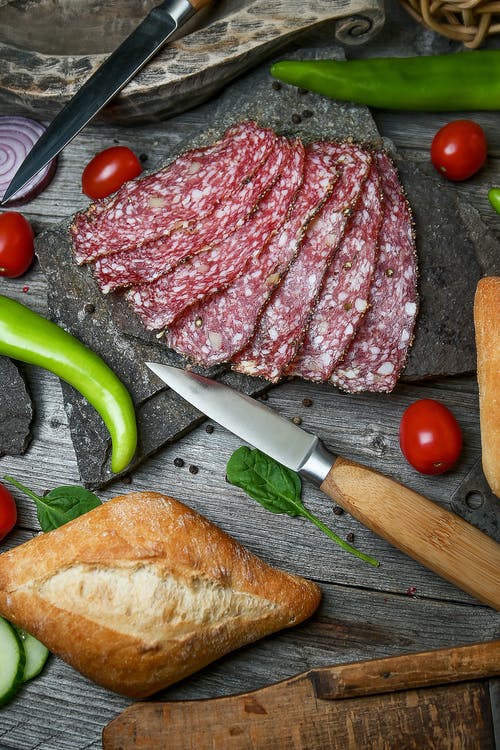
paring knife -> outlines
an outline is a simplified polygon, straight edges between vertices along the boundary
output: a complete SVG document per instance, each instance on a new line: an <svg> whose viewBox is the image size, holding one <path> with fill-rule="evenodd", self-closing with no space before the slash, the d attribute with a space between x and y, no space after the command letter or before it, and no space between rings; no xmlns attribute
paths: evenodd
<svg viewBox="0 0 500 750"><path fill-rule="evenodd" d="M63 149L85 126L134 76L158 51L174 33L190 19L198 10L209 4L210 0L166 0L153 8L142 22L90 77L57 115L26 157L7 189L0 203L4 204Z"/></svg>
<svg viewBox="0 0 500 750"><path fill-rule="evenodd" d="M263 404L221 383L182 369L147 361L147 366L165 383L203 413L247 442L286 466L316 483L347 512L399 549L431 570L491 607L500 610L500 544L461 518L412 490L369 468L330 453L318 438L285 419Z"/></svg>

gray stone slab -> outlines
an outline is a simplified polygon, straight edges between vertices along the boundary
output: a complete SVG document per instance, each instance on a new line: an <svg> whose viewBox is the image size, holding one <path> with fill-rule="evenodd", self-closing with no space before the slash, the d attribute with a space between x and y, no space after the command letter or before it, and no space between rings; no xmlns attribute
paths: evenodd
<svg viewBox="0 0 500 750"><path fill-rule="evenodd" d="M27 390L25 382L16 365L9 359L5 357L0 357L0 456L9 455L20 455L25 452L31 440L31 424L33 416L33 407L31 398Z"/></svg>

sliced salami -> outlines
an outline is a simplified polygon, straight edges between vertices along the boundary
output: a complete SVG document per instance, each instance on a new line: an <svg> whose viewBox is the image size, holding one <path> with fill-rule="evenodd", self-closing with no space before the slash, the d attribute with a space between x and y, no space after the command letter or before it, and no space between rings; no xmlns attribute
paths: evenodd
<svg viewBox="0 0 500 750"><path fill-rule="evenodd" d="M324 275L339 245L349 218L370 169L371 157L369 153L353 145L347 144L321 143L314 145L314 149L330 153L340 172L340 176L329 199L307 230L298 254L264 309L255 333L249 343L233 360L233 369L250 375L263 377L272 382L278 381L295 355L302 341L310 316L318 297Z"/></svg>
<svg viewBox="0 0 500 750"><path fill-rule="evenodd" d="M297 356L288 369L287 374L314 381L327 381L353 338L368 307L369 295L377 257L379 232L383 216L383 207L377 168L372 165L357 206L340 246L324 279L319 299L307 329L305 337Z"/></svg>
<svg viewBox="0 0 500 750"><path fill-rule="evenodd" d="M198 253L205 251L231 234L249 217L262 198L275 182L289 153L289 143L284 137L275 142L266 159L254 174L207 215L200 218L189 225L172 232L168 238L161 238L126 251L112 254L97 260L94 270L95 277L102 291L106 293L120 287L139 285L130 295L135 309L147 318L152 307L155 294L163 295L169 285L166 276L182 261L187 261ZM161 277L166 277L153 286L145 286L146 282L154 282ZM224 179L224 175L218 175L217 184Z"/></svg>
<svg viewBox="0 0 500 750"><path fill-rule="evenodd" d="M370 297L370 307L344 359L335 370L330 381L347 392L371 391L378 392L390 392L394 387L406 361L408 350L412 340L418 305L416 255L411 212L400 183L396 169L388 156L378 152L375 159L384 196L384 215L380 235L379 255Z"/></svg>
<svg viewBox="0 0 500 750"><path fill-rule="evenodd" d="M285 220L293 200L302 182L304 166L304 148L299 139L290 143L283 139L286 150L280 167L278 158L274 161L279 174L273 186L261 201L251 216L226 238L209 249L196 255L156 281L134 289L127 296L148 329L154 330L167 326L187 307L207 295L224 288L242 274L248 261L258 256Z"/></svg>
<svg viewBox="0 0 500 750"><path fill-rule="evenodd" d="M228 361L245 346L254 331L259 314L273 290L295 256L308 224L319 210L331 192L338 175L333 169L331 155L307 147L304 169L304 180L289 216L280 231L275 234L260 254L249 263L240 277L226 289L190 307L169 327L164 340L167 345L198 363L209 366Z"/></svg>
<svg viewBox="0 0 500 750"><path fill-rule="evenodd" d="M222 140L210 147L192 150L180 156L164 169L143 178L127 183L111 198L91 205L85 212L77 214L71 228L75 259L78 264L88 263L103 255L138 246L160 237L165 237L184 223L208 214L227 196L252 175L267 156L277 137L270 129L262 128L250 121L229 128Z"/></svg>

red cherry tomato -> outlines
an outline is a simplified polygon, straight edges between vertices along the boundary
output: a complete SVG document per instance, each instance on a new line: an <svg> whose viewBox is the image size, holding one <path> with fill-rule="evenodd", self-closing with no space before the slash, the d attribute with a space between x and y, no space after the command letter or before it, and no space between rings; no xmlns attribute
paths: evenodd
<svg viewBox="0 0 500 750"><path fill-rule="evenodd" d="M431 160L435 168L446 178L453 181L460 181L468 179L480 169L485 162L487 154L487 143L483 129L475 122L468 120L457 120L449 123L440 129L434 137L431 147Z"/></svg>
<svg viewBox="0 0 500 750"><path fill-rule="evenodd" d="M141 163L134 153L126 146L114 146L99 152L86 166L82 175L82 191L90 198L94 200L106 197L114 192L126 182L138 176L142 171Z"/></svg>
<svg viewBox="0 0 500 750"><path fill-rule="evenodd" d="M17 508L14 498L4 485L0 484L0 540L2 539L12 530L16 523L17 517Z"/></svg>
<svg viewBox="0 0 500 750"><path fill-rule="evenodd" d="M415 402L406 409L401 419L399 435L401 451L409 463L422 474L435 475L443 473L450 469L456 462L461 452L462 446L462 433L457 421L448 408L439 402L432 399L423 399Z"/></svg>
<svg viewBox="0 0 500 750"><path fill-rule="evenodd" d="M0 214L0 276L14 278L23 275L32 264L34 257L34 233L30 224L19 212L9 211Z"/></svg>

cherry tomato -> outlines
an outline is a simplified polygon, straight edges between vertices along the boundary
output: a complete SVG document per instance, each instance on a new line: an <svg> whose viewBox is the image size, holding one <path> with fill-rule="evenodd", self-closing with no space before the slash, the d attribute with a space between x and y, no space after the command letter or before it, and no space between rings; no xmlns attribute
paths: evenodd
<svg viewBox="0 0 500 750"><path fill-rule="evenodd" d="M0 540L2 539L12 530L16 523L17 519L17 508L14 498L4 485L0 484Z"/></svg>
<svg viewBox="0 0 500 750"><path fill-rule="evenodd" d="M485 162L487 154L487 143L483 129L475 122L463 119L450 122L439 130L434 137L431 147L431 160L434 166L443 176L452 181L460 181L468 179L480 169Z"/></svg>
<svg viewBox="0 0 500 750"><path fill-rule="evenodd" d="M9 211L0 214L0 276L14 278L23 275L32 264L34 257L34 233L30 224L19 212Z"/></svg>
<svg viewBox="0 0 500 750"><path fill-rule="evenodd" d="M439 402L432 399L423 399L414 402L404 411L400 424L399 436L401 451L409 463L418 471L424 474L435 475L443 473L450 469L456 462L461 452L462 446L462 433L457 421L449 409Z"/></svg>
<svg viewBox="0 0 500 750"><path fill-rule="evenodd" d="M138 176L142 171L141 163L134 153L126 146L115 146L106 149L96 154L84 169L82 176L82 191L90 198L94 200L106 197L114 192L126 182Z"/></svg>

